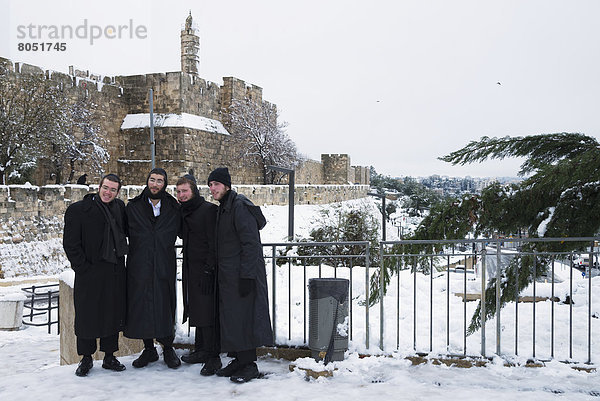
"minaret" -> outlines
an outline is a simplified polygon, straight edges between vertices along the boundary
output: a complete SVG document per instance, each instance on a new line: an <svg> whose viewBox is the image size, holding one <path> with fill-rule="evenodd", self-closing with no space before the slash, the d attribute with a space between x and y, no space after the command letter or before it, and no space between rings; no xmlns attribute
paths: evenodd
<svg viewBox="0 0 600 401"><path fill-rule="evenodd" d="M181 32L181 71L185 73L192 74L197 76L199 73L199 57L200 39L195 28L192 20L191 11L186 20L185 27Z"/></svg>

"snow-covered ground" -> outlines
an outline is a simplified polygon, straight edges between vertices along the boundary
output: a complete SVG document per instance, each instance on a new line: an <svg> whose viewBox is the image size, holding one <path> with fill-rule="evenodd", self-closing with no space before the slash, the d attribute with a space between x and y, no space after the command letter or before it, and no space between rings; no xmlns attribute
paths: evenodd
<svg viewBox="0 0 600 401"><path fill-rule="evenodd" d="M514 356L516 311L514 303L504 308L501 315L502 349L506 359L497 357L485 367L467 369L429 364L413 366L405 357L413 354L413 311L417 311L416 341L418 351L429 351L430 296L433 300L432 316L433 354L446 355L446 303L450 292L450 353L463 353L463 318L468 322L477 304L468 301L465 315L462 300L452 294L463 291L463 273L451 273L449 291L446 287L446 274L425 275L417 273L416 277L406 270L393 278L384 301L384 351L379 350L379 304L369 309L369 328L367 332L364 301L365 295L365 268L353 267L352 304L352 340L344 361L333 363L325 367L309 359L295 361L297 366L318 369L336 369L332 377L306 380L302 370L289 371L289 362L266 357L259 360L259 367L266 377L243 385L234 384L223 378L199 376L199 365L185 365L176 371L168 369L161 360L139 371L130 365L135 356L119 358L127 367L127 371L116 373L102 369L100 360L86 379L74 376L75 366L59 366L59 336L47 333L46 328L25 326L15 332L0 332L0 398L9 400L56 399L66 398L91 400L120 399L135 400L192 398L262 400L266 398L278 399L379 400L384 399L433 400L459 397L464 400L481 398L543 400L553 399L586 400L600 398L599 374L576 371L571 366L583 366L587 356L587 281L576 275L573 284L573 364L557 362L569 358L569 305L555 302L555 359L542 368L504 367L505 359L521 365L533 355L533 304L519 304L518 319L519 357ZM304 298L306 286L303 268L294 269L291 277L285 264L276 270L277 343L300 344L304 342ZM536 357L545 358L550 355L551 301L536 303ZM262 233L262 242L281 242L287 233L287 206L270 206L262 208L269 223ZM322 206L296 206L296 233L306 237L312 225L321 218L318 213ZM493 318L486 326L487 340L486 355L494 355L496 322ZM467 338L467 355L477 355L480 351L480 331ZM470 273L467 277L467 292L479 292L482 284ZM344 208L366 203L368 209L378 213L372 199L344 202ZM177 342L191 342L186 326L177 324ZM17 292L24 286L24 282L13 282L14 286L0 287L0 295ZM569 283L565 281L556 285L555 294L563 299ZM550 284L537 283L537 295L549 296ZM307 267L306 280L318 276L318 267ZM557 275L568 278L568 267L556 266ZM322 266L322 277L332 277L334 268ZM595 295L599 292L600 278L592 278L592 289ZM337 268L337 277L349 277L349 268ZM600 303L592 297L592 313L600 313ZM596 363L599 357L592 341L592 361ZM592 319L592 333L597 333L598 319ZM40 284L49 277L29 277ZM378 355L360 359L359 353ZM271 272L268 268L269 286L272 282ZM418 302L413 305L415 291ZM365 344L369 333L369 349Z"/></svg>
<svg viewBox="0 0 600 401"><path fill-rule="evenodd" d="M5 400L137 400L203 399L216 400L343 400L438 400L459 399L464 401L486 399L511 400L547 400L552 399L577 400L590 400L600 396L599 374L579 372L560 362L550 362L544 368L504 367L501 358L485 367L467 369L428 364L415 366L401 356L359 358L356 353L350 353L343 362L336 362L333 377L306 380L302 370L289 371L289 362L266 357L259 360L259 368L266 374L264 378L240 385L218 377L202 377L199 373L201 365L184 365L176 370L168 369L161 360L142 369L135 369L130 365L135 356L119 358L128 367L124 372L116 373L102 369L98 360L87 378L74 376L75 365L59 367L58 356L59 343L57 335L46 333L44 328L28 327L17 332L0 332L0 397ZM314 362L302 360L295 363L301 366L312 367ZM179 356L184 352L177 349Z"/></svg>

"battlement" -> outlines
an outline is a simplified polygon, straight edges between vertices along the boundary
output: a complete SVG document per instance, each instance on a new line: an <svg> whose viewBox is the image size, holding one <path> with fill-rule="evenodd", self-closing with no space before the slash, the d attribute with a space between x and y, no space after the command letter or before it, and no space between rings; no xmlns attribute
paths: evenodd
<svg viewBox="0 0 600 401"><path fill-rule="evenodd" d="M116 172L128 184L143 184L150 167L149 90L153 89L153 109L155 116L155 126L156 162L173 176L180 176L193 169L198 177L207 176L210 171L218 166L228 166L236 182L247 184L262 184L262 171L255 163L238 162L229 143L228 111L233 101L249 99L265 107L277 110L277 106L263 99L263 88L235 77L224 77L222 85L200 78L193 64L199 61L199 43L198 30L189 15L181 32L182 60L182 70L135 75L104 76L79 67L70 66L68 73L46 70L36 66L0 58L0 70L14 76L26 74L39 74L52 81L73 101L83 98L90 99L96 106L97 120L108 144L107 148L110 158L101 171L95 171L91 166L80 163L76 164L75 177L87 172L89 180L95 181L105 172ZM368 174L356 167L350 166L350 156L343 154L322 155L321 161L308 161L298 168L296 183L327 184L338 184L345 185L355 183L368 185ZM52 166L42 158L38 163L34 183L42 185L52 183ZM158 123L162 119L177 120L174 124ZM133 126L130 121L138 121Z"/></svg>

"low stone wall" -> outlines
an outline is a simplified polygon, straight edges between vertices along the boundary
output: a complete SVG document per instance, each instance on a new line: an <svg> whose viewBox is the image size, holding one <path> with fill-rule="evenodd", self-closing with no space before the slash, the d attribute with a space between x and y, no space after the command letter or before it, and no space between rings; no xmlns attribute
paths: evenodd
<svg viewBox="0 0 600 401"><path fill-rule="evenodd" d="M97 186L73 185L51 185L42 187L22 185L13 185L9 186L0 186L0 243L17 244L23 242L46 241L62 237L63 217L67 207L72 203L82 199L87 193L97 191ZM369 187L365 185L296 185L295 190L295 204L299 205L312 204L324 204L365 197ZM288 205L288 185L233 185L236 191L245 195L257 205ZM138 195L142 192L144 186L124 186L118 196L125 201ZM200 193L208 200L213 201L207 186L200 183ZM175 195L175 186L169 186L168 190L171 194Z"/></svg>
<svg viewBox="0 0 600 401"><path fill-rule="evenodd" d="M28 274L46 275L59 273L69 266L62 248L63 217L67 207L73 202L81 200L86 194L97 191L97 185L88 186L84 185L51 185L40 187L28 185L0 186L0 278L5 278ZM295 185L295 205L316 204L324 204L365 197L369 187L365 185ZM234 185L235 190L245 195L257 205L288 205L288 185ZM143 191L144 186L124 186L118 196L125 201L138 195ZM200 192L207 200L212 201L208 188L204 183L200 181ZM175 196L175 186L169 186L168 191Z"/></svg>
<svg viewBox="0 0 600 401"><path fill-rule="evenodd" d="M60 365L76 364L82 359L77 353L76 344L76 338L74 330L74 320L75 316L73 298L73 288L61 279L59 283L59 289L60 293L59 298L60 330ZM144 345L142 340L129 339L125 337L120 332L119 337L119 349L114 356L125 356L140 353L143 349ZM104 356L104 352L97 351L91 356L96 360L101 360Z"/></svg>

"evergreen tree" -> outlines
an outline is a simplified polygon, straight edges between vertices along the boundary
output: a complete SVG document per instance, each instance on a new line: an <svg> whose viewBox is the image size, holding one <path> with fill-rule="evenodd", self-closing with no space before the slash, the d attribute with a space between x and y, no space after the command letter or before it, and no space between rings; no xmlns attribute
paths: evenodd
<svg viewBox="0 0 600 401"><path fill-rule="evenodd" d="M482 138L478 141L472 141L465 147L440 158L455 165L509 157L525 157L519 175L530 175L518 184L503 186L497 183L486 187L480 195L466 195L461 198L448 199L432 208L430 214L422 222L411 239L462 239L468 234L490 236L495 232L506 233L527 232L529 237L583 237L596 235L600 228L600 166L600 145L594 138L578 133L557 133L522 137ZM527 256L508 264L501 278L501 307L512 300L537 277L545 273L550 262L548 258ZM586 244L566 242L562 243L529 243L522 248L527 252L566 251L581 249ZM486 319L496 314L495 293L495 278L489 282L486 292ZM397 254L417 253L422 250L435 251L432 246L416 245L399 247L392 251ZM384 291L392 272L405 266L411 266L408 261L384 267ZM478 306L468 331L473 332L481 326ZM423 259L414 268L428 269L428 263ZM371 281L372 289L378 291L377 283ZM371 303L376 301L378 294L372 294Z"/></svg>

